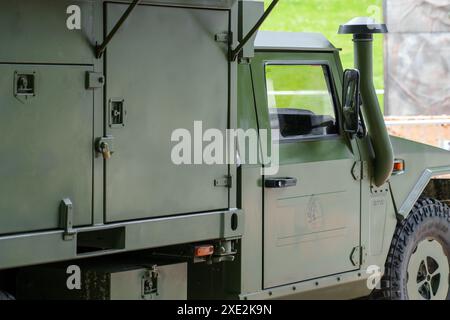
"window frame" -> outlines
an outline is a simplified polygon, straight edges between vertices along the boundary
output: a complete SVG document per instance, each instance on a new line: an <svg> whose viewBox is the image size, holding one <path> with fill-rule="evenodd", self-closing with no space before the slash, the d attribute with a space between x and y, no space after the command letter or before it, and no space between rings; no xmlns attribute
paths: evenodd
<svg viewBox="0 0 450 320"><path fill-rule="evenodd" d="M302 136L282 137L280 134L280 138L274 142L283 143L290 143L304 141L333 140L342 138L341 119L339 109L340 104L330 64L328 60L269 60L264 62L264 83L266 107L267 113L269 114L267 79L267 66L300 66L304 65L306 66L311 65L318 66L322 66L325 71L324 74L326 74L325 79L330 95L331 93L333 107L335 114L337 133L318 136ZM273 130L273 128L269 125L270 130Z"/></svg>

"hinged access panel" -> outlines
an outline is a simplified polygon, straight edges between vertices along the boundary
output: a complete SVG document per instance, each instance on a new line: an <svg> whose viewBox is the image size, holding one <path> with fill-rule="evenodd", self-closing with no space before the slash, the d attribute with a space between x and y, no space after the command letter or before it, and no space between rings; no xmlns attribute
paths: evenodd
<svg viewBox="0 0 450 320"><path fill-rule="evenodd" d="M202 121L203 132L210 128L219 129L224 135L228 125L229 83L228 44L216 41L215 35L229 31L229 10L138 5L108 45L105 55L107 80L105 106L106 134L114 136L114 154L106 162L105 192L106 196L106 222L224 209L228 207L228 188L219 188L214 186L215 179L229 175L227 164L208 165L204 164L176 165L171 160L172 148L179 142L170 140L175 130L184 129L189 130L192 146L192 162L194 156L193 145L194 139L202 139L198 134L194 137L194 121ZM112 29L128 7L126 4L106 3L107 33Z"/></svg>
<svg viewBox="0 0 450 320"><path fill-rule="evenodd" d="M24 232L62 228L60 221L61 213L61 201L66 198L71 200L73 207L73 227L92 224L92 186L93 158L92 145L94 121L93 116L93 91L85 88L85 73L93 70L91 66L60 65L12 64L0 64L0 127L2 139L0 141L1 155L0 178L0 234Z"/></svg>

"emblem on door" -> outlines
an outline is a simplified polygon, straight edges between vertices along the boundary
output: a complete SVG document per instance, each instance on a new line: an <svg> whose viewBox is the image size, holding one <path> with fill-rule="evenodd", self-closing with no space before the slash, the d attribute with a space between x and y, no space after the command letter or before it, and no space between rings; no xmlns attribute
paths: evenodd
<svg viewBox="0 0 450 320"><path fill-rule="evenodd" d="M323 216L322 209L320 203L316 197L312 195L309 201L307 210L306 214L307 218L307 224L309 228L314 230L319 229L323 226Z"/></svg>

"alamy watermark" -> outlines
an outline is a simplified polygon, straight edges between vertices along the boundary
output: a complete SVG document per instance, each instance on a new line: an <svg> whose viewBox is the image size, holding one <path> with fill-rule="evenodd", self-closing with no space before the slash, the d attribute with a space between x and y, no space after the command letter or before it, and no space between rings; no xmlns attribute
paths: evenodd
<svg viewBox="0 0 450 320"><path fill-rule="evenodd" d="M372 290L375 289L380 289L381 287L382 271L381 267L380 267L376 265L371 265L367 267L366 272L369 276L366 283L368 289Z"/></svg>
<svg viewBox="0 0 450 320"><path fill-rule="evenodd" d="M81 30L81 8L77 5L71 5L67 7L66 12L68 15L68 17L66 21L66 25L67 29L72 30Z"/></svg>
<svg viewBox="0 0 450 320"><path fill-rule="evenodd" d="M66 270L66 274L68 274L68 276L66 282L66 286L68 290L80 290L81 288L81 270L79 266L75 265L69 265Z"/></svg>
<svg viewBox="0 0 450 320"><path fill-rule="evenodd" d="M262 164L261 174L266 175L274 175L278 173L279 167L279 130L253 129L244 130L242 129L228 129L224 131L219 129L211 128L204 130L202 121L194 121L192 130L181 128L174 130L171 135L171 142L177 143L172 147L171 156L172 163L176 165L199 165L204 164L208 165L223 164L235 165L248 164Z"/></svg>
<svg viewBox="0 0 450 320"><path fill-rule="evenodd" d="M367 8L367 12L369 15L369 17L373 19L373 21L377 23L381 23L383 19L383 11L382 7L375 5L371 5ZM371 30L375 28L373 25L369 25L367 29Z"/></svg>

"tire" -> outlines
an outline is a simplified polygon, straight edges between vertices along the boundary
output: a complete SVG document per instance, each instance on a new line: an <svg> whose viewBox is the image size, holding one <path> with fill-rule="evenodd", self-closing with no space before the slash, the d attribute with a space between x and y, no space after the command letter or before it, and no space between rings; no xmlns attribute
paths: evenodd
<svg viewBox="0 0 450 320"><path fill-rule="evenodd" d="M385 266L385 270L381 285L384 298L392 300L432 300L436 299L445 300L450 300L449 287L450 235L450 210L448 206L436 200L423 198L417 201L408 217L398 224L390 248Z"/></svg>

